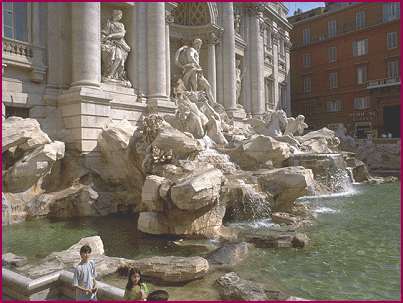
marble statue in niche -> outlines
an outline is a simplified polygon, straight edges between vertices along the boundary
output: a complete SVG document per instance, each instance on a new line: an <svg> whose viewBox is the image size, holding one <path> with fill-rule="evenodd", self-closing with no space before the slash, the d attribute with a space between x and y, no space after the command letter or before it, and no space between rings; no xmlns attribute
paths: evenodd
<svg viewBox="0 0 403 303"><path fill-rule="evenodd" d="M208 81L203 74L203 70L200 65L199 56L200 51L202 44L202 40L198 38L193 41L192 47L185 45L181 47L176 51L175 58L175 63L178 67L182 69L182 78L183 84L187 91L193 92L202 91L206 93L208 100L211 104L215 103L212 91L211 86Z"/></svg>
<svg viewBox="0 0 403 303"><path fill-rule="evenodd" d="M239 105L239 99L241 94L243 75L241 69L241 62L238 58L236 61L236 100Z"/></svg>
<svg viewBox="0 0 403 303"><path fill-rule="evenodd" d="M101 32L101 42L102 64L102 82L111 83L122 85L128 87L133 87L127 78L127 74L125 68L125 63L131 48L126 42L124 38L126 31L123 23L120 21L122 17L122 10L113 10L111 18L109 18Z"/></svg>
<svg viewBox="0 0 403 303"><path fill-rule="evenodd" d="M241 34L241 15L239 13L235 13L234 18L234 28L236 33Z"/></svg>

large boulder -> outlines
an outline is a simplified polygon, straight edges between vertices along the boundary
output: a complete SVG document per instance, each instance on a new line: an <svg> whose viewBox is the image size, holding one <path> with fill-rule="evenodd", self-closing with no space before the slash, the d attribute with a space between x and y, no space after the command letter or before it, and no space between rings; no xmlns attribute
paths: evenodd
<svg viewBox="0 0 403 303"><path fill-rule="evenodd" d="M167 216L162 213L158 212L141 212L139 216L137 226L138 230L139 230L145 233L156 235L165 235L170 233L170 228L169 223L166 217Z"/></svg>
<svg viewBox="0 0 403 303"><path fill-rule="evenodd" d="M261 248L303 248L309 244L309 239L306 235L302 233L296 232L291 229L290 231L284 230L285 231L277 230L271 230L267 232L257 232L243 231L238 234L238 238L249 243L253 243L256 247Z"/></svg>
<svg viewBox="0 0 403 303"><path fill-rule="evenodd" d="M98 172L105 181L107 181L118 184L123 183L129 183L141 193L141 185L143 184L144 180L143 172L138 169L131 156L130 143L136 127L132 126L126 119L118 122L111 121L104 126L97 140L102 157L101 161L95 162L93 169Z"/></svg>
<svg viewBox="0 0 403 303"><path fill-rule="evenodd" d="M48 174L56 161L64 157L65 149L64 142L56 141L51 143L39 146L33 151L28 153L20 160L15 163L5 174L4 179L5 191L12 192L22 192L27 190L33 186L36 185L40 178Z"/></svg>
<svg viewBox="0 0 403 303"><path fill-rule="evenodd" d="M176 283L182 283L187 282L204 277L208 273L209 267L208 261L201 257L176 257L172 256L162 257L156 256L158 257L145 258L137 260L132 260L127 262L121 267L134 267L140 270L143 275L161 282Z"/></svg>
<svg viewBox="0 0 403 303"><path fill-rule="evenodd" d="M219 198L221 186L223 179L223 175L221 171L215 168L199 172L189 177L186 177L171 188L171 197L172 201L179 209L186 210L197 210L208 205L214 204Z"/></svg>
<svg viewBox="0 0 403 303"><path fill-rule="evenodd" d="M27 118L27 119L12 116L3 121L2 128L2 151L3 153L14 147L18 147L25 151L31 150L36 148L45 144L51 143L51 141L46 133L41 130L39 122L34 119Z"/></svg>
<svg viewBox="0 0 403 303"><path fill-rule="evenodd" d="M122 261L122 259L109 257L105 256L103 242L99 236L88 237L83 238L77 243L65 250L52 253L40 261L40 262L28 264L18 268L19 271L33 278L37 278L60 270L66 270L73 271L75 266L81 261L80 253L80 248L86 244L90 246L92 251L91 254L91 259L95 261L97 269L98 278L116 271L119 265Z"/></svg>
<svg viewBox="0 0 403 303"><path fill-rule="evenodd" d="M234 272L230 272L217 279L216 283L219 288L220 295L223 300L246 301L266 301L271 299L280 300L284 298L284 295L280 291L272 290L267 289L267 287L261 283L256 282L242 279Z"/></svg>
<svg viewBox="0 0 403 303"><path fill-rule="evenodd" d="M175 235L189 235L209 238L217 236L220 232L222 225L222 221L225 214L225 205L220 203L216 204L210 205L195 211L188 211L177 209L171 209L168 213L154 212L141 212L138 221L138 229L145 233L157 235L164 235L168 234Z"/></svg>
<svg viewBox="0 0 403 303"><path fill-rule="evenodd" d="M241 243L230 243L223 246L210 253L207 257L207 259L211 265L228 265L232 266L237 264L244 260L247 256L249 251L249 245L245 241Z"/></svg>
<svg viewBox="0 0 403 303"><path fill-rule="evenodd" d="M155 211L156 212L162 212L164 209L164 202L163 198L166 198L168 194L170 186L170 181L166 178L153 175L147 176L142 189L142 202L139 208L140 211L151 212Z"/></svg>
<svg viewBox="0 0 403 303"><path fill-rule="evenodd" d="M63 218L89 216L96 216L101 214L97 209L96 202L99 196L97 192L93 190L93 188L87 185L81 185L81 184L50 194L45 194L29 203L27 207L29 216L35 217L44 216Z"/></svg>
<svg viewBox="0 0 403 303"><path fill-rule="evenodd" d="M289 145L286 143L280 142L275 139L274 138L262 135L253 135L251 138L243 142L239 147L234 150L230 151L230 155L233 160L239 164L242 169L247 170L254 170L254 169L267 167L267 165L273 165L276 167L281 167L284 160L286 160L291 154Z"/></svg>
<svg viewBox="0 0 403 303"><path fill-rule="evenodd" d="M384 173L395 173L397 176L400 169L400 155L401 151L400 144L400 140L390 142L386 139L378 139L380 140L373 141L359 142L356 152L358 158L366 163L370 171Z"/></svg>
<svg viewBox="0 0 403 303"><path fill-rule="evenodd" d="M34 198L36 194L31 190L23 193L2 193L2 225L7 225L22 222L26 220L27 214L27 210L26 208L27 202Z"/></svg>
<svg viewBox="0 0 403 303"><path fill-rule="evenodd" d="M310 132L300 137L296 137L298 141L302 144L302 146L306 148L313 153L330 153L337 152L340 141L338 137L336 136L335 132L325 127L319 130Z"/></svg>
<svg viewBox="0 0 403 303"><path fill-rule="evenodd" d="M160 129L158 134L152 143L152 146L156 146L161 150L165 152L172 150L174 156L179 159L185 159L191 155L196 154L204 149L200 142L192 137L193 136L184 133L174 128L167 123Z"/></svg>
<svg viewBox="0 0 403 303"><path fill-rule="evenodd" d="M350 171L352 179L356 182L364 182L369 181L370 177L367 166L365 163L355 157L355 154L351 153L343 153L343 155L347 165L347 169Z"/></svg>
<svg viewBox="0 0 403 303"><path fill-rule="evenodd" d="M314 178L311 170L300 166L288 167L270 170L260 170L253 174L258 178L258 181L262 189L269 192L273 196L272 209L274 211L289 211L294 205L295 200L299 197L306 195L312 192L315 184Z"/></svg>

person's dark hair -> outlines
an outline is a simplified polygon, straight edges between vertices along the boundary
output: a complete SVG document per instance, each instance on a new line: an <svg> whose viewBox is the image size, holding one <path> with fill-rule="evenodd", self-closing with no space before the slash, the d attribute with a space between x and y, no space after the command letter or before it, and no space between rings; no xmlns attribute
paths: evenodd
<svg viewBox="0 0 403 303"><path fill-rule="evenodd" d="M139 286L142 282L143 284L141 273L138 269L134 268L130 268L128 275L128 283L127 281L126 289L131 290L133 287L134 286L132 281L131 279L132 275L137 274L135 273L139 274L140 278L138 284Z"/></svg>
<svg viewBox="0 0 403 303"><path fill-rule="evenodd" d="M147 297L146 301L168 301L169 297L169 295L167 291L163 290L157 290L152 292L147 296Z"/></svg>
<svg viewBox="0 0 403 303"><path fill-rule="evenodd" d="M80 250L80 254L85 253L91 253L91 251L92 251L90 246L87 244L86 244L82 246Z"/></svg>

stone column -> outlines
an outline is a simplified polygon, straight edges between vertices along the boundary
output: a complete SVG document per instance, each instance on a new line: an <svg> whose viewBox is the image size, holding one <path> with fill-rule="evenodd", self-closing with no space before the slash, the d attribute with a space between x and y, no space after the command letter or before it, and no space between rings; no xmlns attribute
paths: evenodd
<svg viewBox="0 0 403 303"><path fill-rule="evenodd" d="M135 54L136 58L137 66L137 70L136 70L138 82L136 88L138 88L140 94L146 94L148 90L147 83L147 59L146 38L147 40L146 34L147 30L146 17L147 6L149 4L141 2L137 2L139 3L135 3L136 11L136 26L137 38L136 43L141 44L137 48L137 53Z"/></svg>
<svg viewBox="0 0 403 303"><path fill-rule="evenodd" d="M126 32L127 41L130 47L131 47L131 51L128 56L127 61L127 70L128 78L132 84L133 88L138 88L138 81L139 83L137 71L138 69L137 58L139 50L142 47L138 43L137 35L138 30L137 23L137 3L133 3L135 4L130 8L129 13L129 20L128 25L126 29L127 33Z"/></svg>
<svg viewBox="0 0 403 303"><path fill-rule="evenodd" d="M48 23L47 29L48 29L47 33L48 45L53 47L49 47L47 51L48 60L47 79L47 88L57 88L62 85L63 79L63 64L59 54L63 52L64 43L61 39L62 29L62 25L61 10L66 8L64 3L54 3L50 2L48 5L47 23Z"/></svg>
<svg viewBox="0 0 403 303"><path fill-rule="evenodd" d="M39 83L45 79L46 72L46 68L44 65L44 60L43 41L41 41L41 31L42 33L41 24L41 7L43 4L36 2L32 2L32 29L31 34L33 47L32 48L33 53L32 60L32 64L33 68L31 72L31 81Z"/></svg>
<svg viewBox="0 0 403 303"><path fill-rule="evenodd" d="M166 48L165 33L166 29L165 8L165 3L156 2L147 4L147 12L146 16L147 22L147 60L148 82L148 90L147 95L150 100L156 100L167 101L166 76Z"/></svg>
<svg viewBox="0 0 403 303"><path fill-rule="evenodd" d="M208 42L208 80L211 86L211 87L213 94L214 100L218 101L217 100L216 85L216 50L215 45L217 44L218 40L217 35L216 37L215 33L211 33Z"/></svg>
<svg viewBox="0 0 403 303"><path fill-rule="evenodd" d="M170 64L171 66L170 53L170 24L174 23L174 18L170 11L168 9L166 12L165 38L166 56L166 94L169 98L171 95L171 69Z"/></svg>
<svg viewBox="0 0 403 303"><path fill-rule="evenodd" d="M100 29L100 2L82 2L80 3L72 3L72 86L90 86L99 87L100 85L101 71L101 52Z"/></svg>
<svg viewBox="0 0 403 303"><path fill-rule="evenodd" d="M290 52L291 44L290 40L287 39L285 43L286 61L286 79L287 87L286 92L287 90L286 96L287 112L287 116L291 116L292 111L291 110L291 86L290 79L291 81L290 70Z"/></svg>
<svg viewBox="0 0 403 303"><path fill-rule="evenodd" d="M260 115L265 112L264 89L264 75L263 71L264 67L264 55L262 35L264 25L262 15L260 12L256 12L256 9L252 9L252 10L249 16L249 52L248 50L250 84L251 111L253 115Z"/></svg>
<svg viewBox="0 0 403 303"><path fill-rule="evenodd" d="M2 122L3 120L3 123L6 118L6 108L4 103L2 99ZM4 73L7 66L5 63L2 63L2 76L4 76Z"/></svg>
<svg viewBox="0 0 403 303"><path fill-rule="evenodd" d="M225 109L231 111L236 110L236 83L235 60L235 38L234 21L233 2L226 2L222 4L223 28L224 28L223 37L222 44L223 42L222 52L223 50L223 58L222 56L223 64L223 89L224 105Z"/></svg>
<svg viewBox="0 0 403 303"><path fill-rule="evenodd" d="M277 110L279 106L280 101L279 99L280 95L279 88L279 81L278 83L279 75L279 37L280 39L277 29L275 29L272 34L273 41L273 68L274 88L274 109Z"/></svg>

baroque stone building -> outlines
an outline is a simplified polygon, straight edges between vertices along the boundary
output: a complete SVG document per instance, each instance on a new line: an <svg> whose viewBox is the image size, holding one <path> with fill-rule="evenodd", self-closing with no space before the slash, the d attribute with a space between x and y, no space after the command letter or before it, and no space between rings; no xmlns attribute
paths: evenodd
<svg viewBox="0 0 403 303"><path fill-rule="evenodd" d="M289 35L290 25L286 19L287 9L282 3L178 3L174 2L152 3L117 2L113 3L3 3L3 97L3 115L14 115L38 119L43 129L56 139L62 140L83 153L92 152L96 147L98 134L107 121L126 119L134 124L142 123L142 115L148 104L155 105L160 112L170 113L176 111L175 92L183 72L178 63L178 50L185 45L191 46L195 39L201 39L201 47L196 56L213 97L238 122L248 116L259 116L271 109L283 109L290 114L289 50L290 46Z"/></svg>

